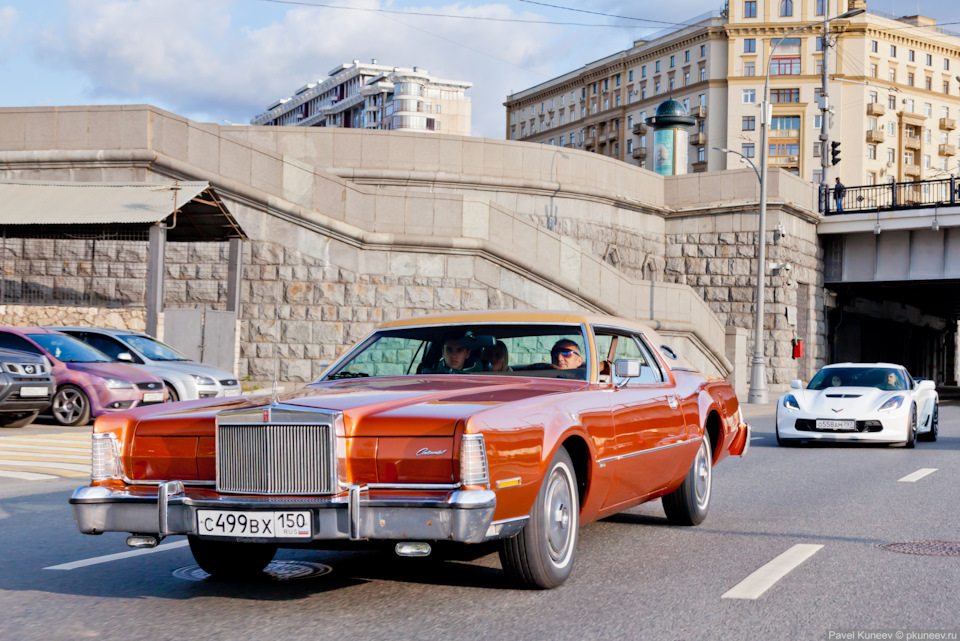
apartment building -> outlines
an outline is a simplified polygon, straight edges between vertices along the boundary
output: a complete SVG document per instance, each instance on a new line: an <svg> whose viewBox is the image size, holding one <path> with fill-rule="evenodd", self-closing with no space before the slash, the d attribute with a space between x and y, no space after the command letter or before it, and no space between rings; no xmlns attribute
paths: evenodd
<svg viewBox="0 0 960 641"><path fill-rule="evenodd" d="M634 42L633 46L542 84L508 96L506 107L506 136L510 139L558 145L599 153L645 167L652 167L646 151L652 146L652 134L643 122L666 98L679 100L697 120L689 135L688 172L717 170L738 166L739 159L713 148L729 148L752 158L759 157L760 112L765 76L769 70L771 113L768 141L769 166L782 168L813 182L821 181L820 99L823 58L822 19L864 6L866 12L848 19L830 21L830 35L837 40L828 52L828 88L830 141L840 141L841 162L830 170L829 179L838 176L848 185L938 178L958 171L956 150L960 142L956 128L960 108L960 35L937 26L935 19L921 16L895 17L867 7L863 0L732 0L723 11L698 16L679 29L664 31Z"/></svg>
<svg viewBox="0 0 960 641"><path fill-rule="evenodd" d="M471 101L464 93L473 83L435 78L424 69L381 66L374 59L369 65L355 60L335 67L328 74L329 78L304 85L290 97L280 99L250 121L254 125L337 127L439 132L470 136L471 120Z"/></svg>

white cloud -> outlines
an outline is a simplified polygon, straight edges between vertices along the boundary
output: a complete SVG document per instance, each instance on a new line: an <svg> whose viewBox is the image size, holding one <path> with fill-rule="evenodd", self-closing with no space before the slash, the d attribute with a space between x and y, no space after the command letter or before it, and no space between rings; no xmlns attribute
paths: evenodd
<svg viewBox="0 0 960 641"><path fill-rule="evenodd" d="M473 100L473 134L503 138L505 117L502 102L509 91L528 87L555 75L551 66L558 50L568 50L561 40L561 27L453 19L277 5L275 21L264 26L238 27L229 18L238 5L228 0L133 0L74 0L63 27L51 28L38 39L37 50L48 63L69 65L88 77L94 101L151 101L188 116L245 122L278 98L290 95L304 83L326 77L327 71L345 61L376 58L380 63L425 68L438 77L474 82L467 94ZM422 11L470 16L539 19L535 12L518 13L501 3L470 6L459 4L444 7L404 8L405 12ZM379 0L343 0L346 5L369 8L387 6Z"/></svg>

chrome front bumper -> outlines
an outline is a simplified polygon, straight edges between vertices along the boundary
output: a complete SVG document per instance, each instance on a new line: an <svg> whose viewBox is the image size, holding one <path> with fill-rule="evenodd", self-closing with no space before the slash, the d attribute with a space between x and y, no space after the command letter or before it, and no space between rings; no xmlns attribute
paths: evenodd
<svg viewBox="0 0 960 641"><path fill-rule="evenodd" d="M274 539L270 541L304 544L313 541L353 540L448 540L466 543L479 543L487 538L488 530L500 532L500 528L491 528L496 502L495 493L489 490L459 490L430 493L429 497L391 490L372 490L360 485L350 486L348 496L286 499L277 497L219 495L209 490L186 488L177 480L146 489L141 487L129 489L89 486L78 488L70 499L78 529L85 534L100 534L104 532L169 535L192 535L197 533L197 509L247 510L310 510L313 521L313 539Z"/></svg>

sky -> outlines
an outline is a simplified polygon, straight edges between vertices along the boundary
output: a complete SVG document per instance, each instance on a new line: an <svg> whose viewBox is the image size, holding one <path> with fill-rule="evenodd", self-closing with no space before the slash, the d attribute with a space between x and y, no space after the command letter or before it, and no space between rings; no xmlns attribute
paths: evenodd
<svg viewBox="0 0 960 641"><path fill-rule="evenodd" d="M677 4L655 0L505 0L493 3L389 0L0 0L0 106L31 106L109 104L151 104L198 121L245 124L279 98L289 96L306 83L326 78L329 71L342 63L357 60L404 67L417 66L438 77L472 82L473 135L504 138L506 96L630 47L634 40L720 7L723 0L685 0ZM960 3L955 0L868 0L870 7L898 15L922 13L943 22L960 21ZM547 4L583 10L578 12L554 8ZM960 24L947 27L960 32Z"/></svg>

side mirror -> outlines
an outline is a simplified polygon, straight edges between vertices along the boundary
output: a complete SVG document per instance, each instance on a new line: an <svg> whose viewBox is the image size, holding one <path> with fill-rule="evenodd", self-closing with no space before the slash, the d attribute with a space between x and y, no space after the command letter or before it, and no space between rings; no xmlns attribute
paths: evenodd
<svg viewBox="0 0 960 641"><path fill-rule="evenodd" d="M641 363L639 360L631 359L617 359L615 362L615 373L618 378L634 378L640 376L641 368Z"/></svg>
<svg viewBox="0 0 960 641"><path fill-rule="evenodd" d="M793 389L803 389L803 385L802 381L798 379L795 379L790 382L790 388Z"/></svg>
<svg viewBox="0 0 960 641"><path fill-rule="evenodd" d="M919 390L936 390L936 385L934 381L925 379L918 383L917 388Z"/></svg>
<svg viewBox="0 0 960 641"><path fill-rule="evenodd" d="M133 362L133 356L128 352L122 352L117 355L117 360L127 362Z"/></svg>

